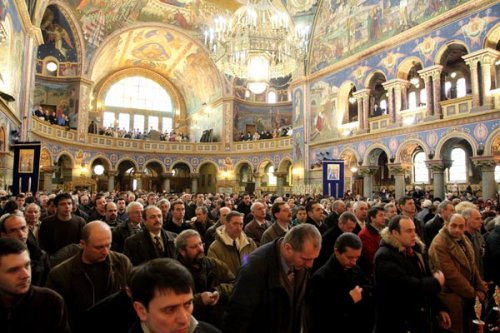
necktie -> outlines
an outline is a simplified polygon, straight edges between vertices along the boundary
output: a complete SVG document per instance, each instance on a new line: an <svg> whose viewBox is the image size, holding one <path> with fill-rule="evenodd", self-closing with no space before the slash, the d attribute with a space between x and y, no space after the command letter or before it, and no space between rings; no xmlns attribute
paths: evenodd
<svg viewBox="0 0 500 333"><path fill-rule="evenodd" d="M288 272L287 277L289 281L291 286L293 287L294 285L294 271L295 270L291 269Z"/></svg>
<svg viewBox="0 0 500 333"><path fill-rule="evenodd" d="M160 237L158 236L153 237L155 238L155 246L156 246L158 251L162 254L163 254L163 249L160 239Z"/></svg>

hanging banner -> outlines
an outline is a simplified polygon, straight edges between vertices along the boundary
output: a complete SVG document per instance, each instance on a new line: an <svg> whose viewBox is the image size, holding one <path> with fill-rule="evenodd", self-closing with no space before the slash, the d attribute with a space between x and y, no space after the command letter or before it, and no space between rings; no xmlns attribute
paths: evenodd
<svg viewBox="0 0 500 333"><path fill-rule="evenodd" d="M14 151L13 181L12 188L12 193L15 195L28 192L36 193L38 189L40 169L40 158L41 146L40 142L18 142L11 146Z"/></svg>
<svg viewBox="0 0 500 333"><path fill-rule="evenodd" d="M332 196L336 198L343 198L344 194L344 160L330 160L326 161L323 161L323 196Z"/></svg>

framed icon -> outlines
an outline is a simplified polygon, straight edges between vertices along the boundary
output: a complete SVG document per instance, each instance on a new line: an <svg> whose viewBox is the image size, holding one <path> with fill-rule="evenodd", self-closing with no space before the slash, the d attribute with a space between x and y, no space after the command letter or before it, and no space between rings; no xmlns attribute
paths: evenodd
<svg viewBox="0 0 500 333"><path fill-rule="evenodd" d="M30 174L33 173L34 160L34 156L35 152L34 149L20 149L19 156L19 163L18 172L21 173L26 173Z"/></svg>

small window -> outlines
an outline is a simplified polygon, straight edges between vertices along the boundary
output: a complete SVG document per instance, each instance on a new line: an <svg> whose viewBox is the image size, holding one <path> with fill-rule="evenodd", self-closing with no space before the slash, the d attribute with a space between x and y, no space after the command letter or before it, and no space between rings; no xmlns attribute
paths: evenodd
<svg viewBox="0 0 500 333"><path fill-rule="evenodd" d="M466 183L467 179L466 154L464 149L460 148L454 148L451 152L452 165L449 169L449 182L455 182Z"/></svg>
<svg viewBox="0 0 500 333"><path fill-rule="evenodd" d="M268 178L268 185L271 186L276 186L277 184L277 178L274 174L274 166L270 165L271 166L268 166L266 174L267 174Z"/></svg>
<svg viewBox="0 0 500 333"><path fill-rule="evenodd" d="M457 98L465 97L466 95L466 82L465 78L461 78L459 79L458 79L456 84L457 86Z"/></svg>
<svg viewBox="0 0 500 333"><path fill-rule="evenodd" d="M272 103L276 103L277 99L277 96L275 91L269 91L267 95L267 103L274 104Z"/></svg>
<svg viewBox="0 0 500 333"><path fill-rule="evenodd" d="M495 167L495 171L494 173L495 177L495 181L498 183L500 183L500 165L498 165Z"/></svg>
<svg viewBox="0 0 500 333"><path fill-rule="evenodd" d="M425 162L426 161L426 157L424 152L419 152L415 154L413 163L414 165L414 182L417 183L428 183L429 181L429 171Z"/></svg>
<svg viewBox="0 0 500 333"><path fill-rule="evenodd" d="M128 130L130 126L130 114L125 113L121 113L120 112L118 122L119 120L119 128L122 129Z"/></svg>
<svg viewBox="0 0 500 333"><path fill-rule="evenodd" d="M417 102L416 93L417 92L413 91L409 93L408 97L409 109L413 109L417 107Z"/></svg>
<svg viewBox="0 0 500 333"><path fill-rule="evenodd" d="M163 117L162 120L162 131L165 132L171 132L172 130L172 118Z"/></svg>
<svg viewBox="0 0 500 333"><path fill-rule="evenodd" d="M103 125L105 128L110 127L114 127L115 115L115 114L116 113L112 112L105 111L103 114Z"/></svg>
<svg viewBox="0 0 500 333"><path fill-rule="evenodd" d="M149 130L154 130L158 131L159 129L159 118L156 116L149 116L148 119Z"/></svg>
<svg viewBox="0 0 500 333"><path fill-rule="evenodd" d="M427 103L427 95L426 90L425 88L420 90L420 104L422 105L426 105Z"/></svg>
<svg viewBox="0 0 500 333"><path fill-rule="evenodd" d="M139 129L142 133L144 130L144 125L145 119L144 115L134 115L134 129Z"/></svg>
<svg viewBox="0 0 500 333"><path fill-rule="evenodd" d="M382 110L384 115L385 114L387 113L387 101L384 99L380 101L380 107Z"/></svg>

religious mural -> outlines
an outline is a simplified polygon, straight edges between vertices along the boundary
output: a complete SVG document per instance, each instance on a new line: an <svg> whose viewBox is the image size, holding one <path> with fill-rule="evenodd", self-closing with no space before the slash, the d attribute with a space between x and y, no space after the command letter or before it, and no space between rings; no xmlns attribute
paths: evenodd
<svg viewBox="0 0 500 333"><path fill-rule="evenodd" d="M459 5L469 0L431 0L427 2L416 0L331 0L321 2L314 30L309 64L310 72L312 73L322 69L342 59L359 52L369 47L409 29Z"/></svg>
<svg viewBox="0 0 500 333"><path fill-rule="evenodd" d="M358 90L366 88L365 84L368 76L376 71L383 73L387 81L397 77L397 71L402 62L409 57L419 58L424 68L439 62L436 55L448 39L440 36L453 36L455 40L463 43L471 53L481 48L486 32L493 27L500 17L494 13L500 13L500 3L490 8L474 13L469 17L451 23L418 38L401 44L382 53L373 56L337 72L326 75L315 82L311 83L310 114L310 142L339 137L338 128L345 114L347 102L342 104L336 97L337 85L341 85L348 81L353 82ZM339 105L343 105L343 109L338 109Z"/></svg>
<svg viewBox="0 0 500 333"><path fill-rule="evenodd" d="M57 122L66 123L71 127L76 129L78 121L78 96L77 91L78 87L78 83L58 83L45 81L41 79L38 79L35 85L34 95L33 98L34 105L40 105L52 115L54 115Z"/></svg>
<svg viewBox="0 0 500 333"><path fill-rule="evenodd" d="M239 140L241 134L246 135L251 126L251 131L256 131L260 133L265 132L279 136L279 132L280 128L287 127L292 125L292 109L291 105L287 106L269 106L265 105L261 106L251 106L235 102L233 112L233 134L237 141Z"/></svg>
<svg viewBox="0 0 500 333"><path fill-rule="evenodd" d="M67 19L59 9L57 6L48 6L42 19L40 28L44 39L44 44L40 45L38 49L38 59L42 60L49 56L56 58L60 63L65 63L65 67L71 68L71 63L78 63L77 50L77 46L73 32ZM73 76L77 74L74 72Z"/></svg>
<svg viewBox="0 0 500 333"><path fill-rule="evenodd" d="M16 10L16 6L14 0L0 0L0 86L0 90L14 97L16 101L10 104L13 110L19 115L20 96L22 77L23 79L23 61L26 50L24 43L24 34L22 30L20 18Z"/></svg>
<svg viewBox="0 0 500 333"><path fill-rule="evenodd" d="M219 106L209 111L203 109L196 113L191 116L190 127L190 142L218 142L222 141L223 111L223 106L219 104ZM203 139L210 139L210 141L202 140Z"/></svg>

